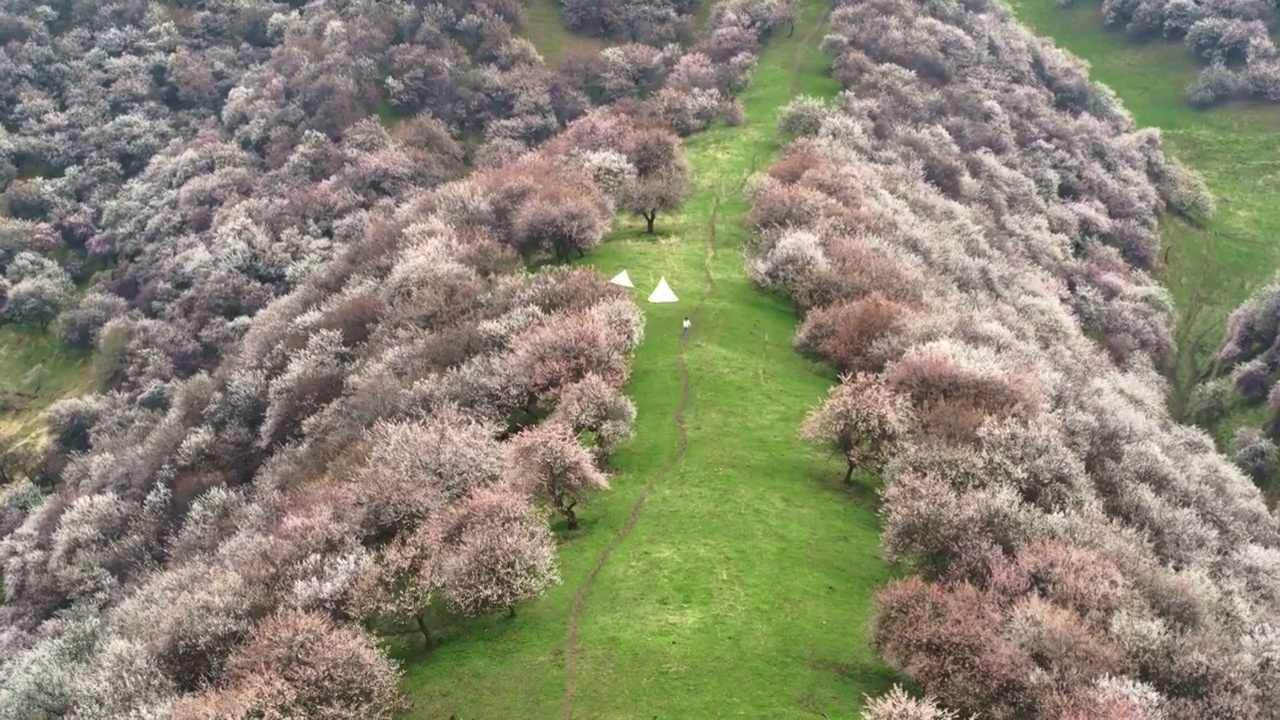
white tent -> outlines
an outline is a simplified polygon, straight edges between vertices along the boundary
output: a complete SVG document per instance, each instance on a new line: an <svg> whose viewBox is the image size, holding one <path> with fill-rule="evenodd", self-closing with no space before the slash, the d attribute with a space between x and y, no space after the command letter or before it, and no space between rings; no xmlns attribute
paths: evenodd
<svg viewBox="0 0 1280 720"><path fill-rule="evenodd" d="M609 281L613 284L629 288L635 288L626 270L625 269Z"/></svg>
<svg viewBox="0 0 1280 720"><path fill-rule="evenodd" d="M654 291L649 296L648 301L652 303L671 303L678 302L678 298L671 289L664 277L662 277Z"/></svg>

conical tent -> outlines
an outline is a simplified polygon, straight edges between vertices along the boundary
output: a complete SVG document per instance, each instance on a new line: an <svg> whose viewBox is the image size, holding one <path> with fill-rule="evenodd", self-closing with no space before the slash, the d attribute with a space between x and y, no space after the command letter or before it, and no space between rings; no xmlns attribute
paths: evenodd
<svg viewBox="0 0 1280 720"><path fill-rule="evenodd" d="M625 269L609 281L613 284L629 288L635 288L626 270Z"/></svg>
<svg viewBox="0 0 1280 720"><path fill-rule="evenodd" d="M678 302L678 298L671 289L664 277L662 277L654 291L653 291L647 300L652 303L671 303Z"/></svg>

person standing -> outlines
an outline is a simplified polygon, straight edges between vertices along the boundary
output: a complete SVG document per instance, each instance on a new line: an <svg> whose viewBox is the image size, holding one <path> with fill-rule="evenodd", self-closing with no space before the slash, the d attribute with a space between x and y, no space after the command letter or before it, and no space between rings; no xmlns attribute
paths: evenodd
<svg viewBox="0 0 1280 720"><path fill-rule="evenodd" d="M691 326L691 323L688 317L685 317L682 324L682 337L684 337L688 332Z"/></svg>

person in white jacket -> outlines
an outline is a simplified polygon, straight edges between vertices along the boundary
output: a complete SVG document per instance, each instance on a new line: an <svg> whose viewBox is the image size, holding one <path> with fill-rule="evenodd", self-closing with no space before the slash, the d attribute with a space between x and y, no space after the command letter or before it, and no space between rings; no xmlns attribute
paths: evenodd
<svg viewBox="0 0 1280 720"><path fill-rule="evenodd" d="M688 317L685 317L682 324L682 337L686 335L691 327L691 323Z"/></svg>

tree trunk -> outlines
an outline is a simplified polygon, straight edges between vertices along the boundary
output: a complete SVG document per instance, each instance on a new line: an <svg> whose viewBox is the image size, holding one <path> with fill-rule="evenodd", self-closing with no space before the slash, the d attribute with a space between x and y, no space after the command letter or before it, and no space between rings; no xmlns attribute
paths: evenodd
<svg viewBox="0 0 1280 720"><path fill-rule="evenodd" d="M516 610L514 605L508 606L509 618L516 618Z"/></svg>
<svg viewBox="0 0 1280 720"><path fill-rule="evenodd" d="M424 638L424 643L427 648L430 648L432 642L429 630L420 613L414 617L417 625Z"/></svg>
<svg viewBox="0 0 1280 720"><path fill-rule="evenodd" d="M656 218L656 211L641 215L646 219L647 227L647 234L653 234L654 230L654 225Z"/></svg>
<svg viewBox="0 0 1280 720"><path fill-rule="evenodd" d="M573 509L576 505L576 500L571 498L566 503L566 494L559 494L554 499L555 506L565 517L568 530L575 530L578 526L578 519Z"/></svg>
<svg viewBox="0 0 1280 720"><path fill-rule="evenodd" d="M855 465L852 463L847 463L847 469L846 474L844 478L844 482L847 486L852 484L852 479L855 468Z"/></svg>

